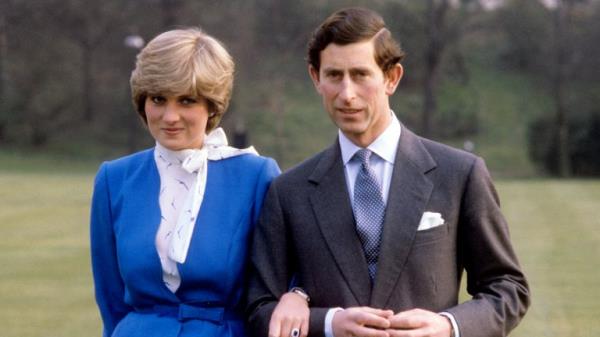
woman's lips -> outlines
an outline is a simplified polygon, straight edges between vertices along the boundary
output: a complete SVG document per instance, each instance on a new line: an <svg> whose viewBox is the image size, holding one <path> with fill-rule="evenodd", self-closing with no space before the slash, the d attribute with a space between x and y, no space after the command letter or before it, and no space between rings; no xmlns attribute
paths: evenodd
<svg viewBox="0 0 600 337"><path fill-rule="evenodd" d="M169 135L175 135L179 133L184 129L181 128L162 128L163 132Z"/></svg>

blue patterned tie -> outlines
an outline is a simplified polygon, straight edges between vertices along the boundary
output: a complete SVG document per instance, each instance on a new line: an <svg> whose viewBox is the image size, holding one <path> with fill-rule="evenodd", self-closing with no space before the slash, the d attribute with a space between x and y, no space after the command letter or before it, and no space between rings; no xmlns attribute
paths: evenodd
<svg viewBox="0 0 600 337"><path fill-rule="evenodd" d="M376 266L380 248L382 227L385 211L385 204L383 200L380 187L371 168L369 162L372 152L367 149L361 149L355 153L354 159L361 161L361 167L356 178L354 188L353 211L355 216L358 234L363 246L366 259L368 264L369 274L373 281L376 271Z"/></svg>

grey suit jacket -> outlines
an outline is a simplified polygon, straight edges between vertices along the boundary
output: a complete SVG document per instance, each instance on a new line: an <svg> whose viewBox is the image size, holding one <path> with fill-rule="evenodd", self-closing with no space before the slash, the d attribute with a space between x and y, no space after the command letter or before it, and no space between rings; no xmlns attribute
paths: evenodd
<svg viewBox="0 0 600 337"><path fill-rule="evenodd" d="M248 292L249 331L257 336L267 336L270 317L279 297L294 283L304 288L311 297L309 336L323 336L325 313L332 307L368 306L392 310L397 312L414 308L450 312L456 319L462 337L489 336L504 336L517 325L529 306L529 289L510 242L507 224L500 211L498 198L483 160L475 156L417 136L403 126L386 208L381 249L374 284L369 279L366 260L356 230L338 142L327 149L278 177L270 187L254 237L251 259L252 272ZM446 225L422 231L416 231L424 211L441 213ZM458 304L459 285L464 270L467 275L467 288L472 300Z"/></svg>

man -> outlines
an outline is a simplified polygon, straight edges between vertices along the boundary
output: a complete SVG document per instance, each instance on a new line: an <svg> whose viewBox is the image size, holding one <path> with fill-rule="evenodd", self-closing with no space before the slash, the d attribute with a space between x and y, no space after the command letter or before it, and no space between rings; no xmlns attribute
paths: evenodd
<svg viewBox="0 0 600 337"><path fill-rule="evenodd" d="M519 323L529 304L529 289L510 242L507 225L500 211L498 198L483 160L475 156L417 136L401 124L389 107L389 97L394 93L403 73L401 62L403 53L378 14L366 9L350 8L333 13L314 33L308 51L309 73L329 115L339 129L338 139L332 146L283 174L272 183L255 233L252 257L253 274L248 293L250 330L261 336L266 335L271 314L279 298L293 286L300 286L310 297L309 336L350 336L505 336ZM463 303L458 303L459 286L463 270L467 272L467 289L473 298ZM298 335L298 326L291 327L292 335Z"/></svg>

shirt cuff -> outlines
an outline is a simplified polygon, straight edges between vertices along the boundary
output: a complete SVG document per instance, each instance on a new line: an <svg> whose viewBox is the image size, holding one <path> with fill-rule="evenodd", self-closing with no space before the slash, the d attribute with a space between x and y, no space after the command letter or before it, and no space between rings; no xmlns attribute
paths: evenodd
<svg viewBox="0 0 600 337"><path fill-rule="evenodd" d="M325 318L325 322L324 331L325 337L334 337L332 323L333 318L335 313L339 311L342 311L344 309L337 307L339 308L332 308L328 310L326 315Z"/></svg>
<svg viewBox="0 0 600 337"><path fill-rule="evenodd" d="M458 324L457 324L456 320L452 314L447 312L440 312L439 314L449 319L450 322L452 327L453 333L451 336L454 337L460 337L460 332L458 328Z"/></svg>

